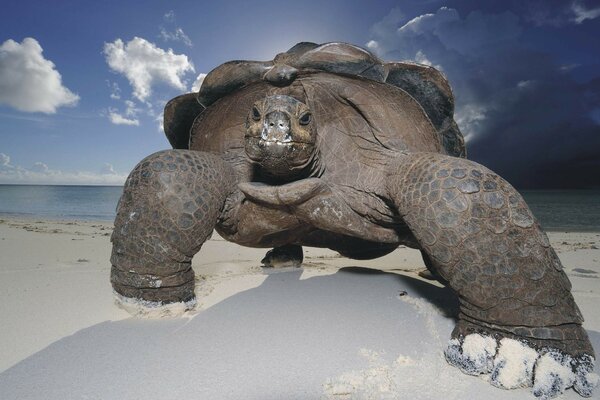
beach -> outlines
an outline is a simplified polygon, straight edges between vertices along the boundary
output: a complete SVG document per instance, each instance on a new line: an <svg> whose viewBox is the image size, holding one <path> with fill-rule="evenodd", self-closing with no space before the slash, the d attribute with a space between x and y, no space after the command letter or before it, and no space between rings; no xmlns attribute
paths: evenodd
<svg viewBox="0 0 600 400"><path fill-rule="evenodd" d="M152 320L134 319L114 305L109 279L112 223L105 221L56 220L32 218L1 217L0 222L0 395L6 399L113 398L245 398L427 399L442 396L449 399L480 398L510 399L533 398L528 389L507 391L491 387L484 379L465 375L445 363L442 352L452 328L453 297L445 287L417 275L424 267L419 251L403 247L380 259L365 261L349 260L327 249L305 248L303 268L274 270L261 268L260 261L268 249L245 248L225 241L215 233L192 262L196 275L197 309L181 317ZM547 233L573 285L573 292L596 352L600 352L600 232L551 232ZM561 398L575 399L580 397L570 389ZM135 390L129 382L138 382Z"/></svg>

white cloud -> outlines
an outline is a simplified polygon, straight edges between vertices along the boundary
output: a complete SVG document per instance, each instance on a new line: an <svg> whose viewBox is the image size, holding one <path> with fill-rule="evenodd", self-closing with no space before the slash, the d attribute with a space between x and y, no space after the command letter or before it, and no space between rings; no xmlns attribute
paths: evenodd
<svg viewBox="0 0 600 400"><path fill-rule="evenodd" d="M480 104L467 104L457 109L454 116L456 122L460 128L466 142L468 142L480 132L482 123L486 118L486 114L487 110L486 107Z"/></svg>
<svg viewBox="0 0 600 400"><path fill-rule="evenodd" d="M0 153L0 184L80 184L103 185L123 185L127 177L126 175L117 173L111 165L106 163L102 169L97 173L86 171L68 171L54 170L50 168L42 162L37 162L30 168L25 168L10 164L10 158L7 154Z"/></svg>
<svg viewBox="0 0 600 400"><path fill-rule="evenodd" d="M189 47L193 46L191 39L186 35L182 28L178 27L172 32L169 31L162 27L160 29L160 37L165 41L178 41L184 44Z"/></svg>
<svg viewBox="0 0 600 400"><path fill-rule="evenodd" d="M378 42L374 40L370 40L370 41L366 43L367 48L371 49L371 50L376 52L377 51L379 47L379 43Z"/></svg>
<svg viewBox="0 0 600 400"><path fill-rule="evenodd" d="M111 82L107 81L108 84L111 90L110 98L114 100L119 100L121 97L121 90L119 86L116 82Z"/></svg>
<svg viewBox="0 0 600 400"><path fill-rule="evenodd" d="M424 65L431 66L441 71L443 71L443 69L441 65L434 65L427 57L423 52L422 50L418 50L415 56L415 60L416 62Z"/></svg>
<svg viewBox="0 0 600 400"><path fill-rule="evenodd" d="M600 17L600 7L592 8L588 8L583 0L574 0L569 2L565 1L561 4L557 6L540 1L531 3L527 5L527 12L522 16L527 20L531 22L536 26L544 26L561 27L571 23L580 24L587 20L591 20ZM593 1L586 1L591 5Z"/></svg>
<svg viewBox="0 0 600 400"><path fill-rule="evenodd" d="M113 165L109 163L105 163L103 168L101 170L101 174L108 175L114 175L118 173L114 170L114 169Z"/></svg>
<svg viewBox="0 0 600 400"><path fill-rule="evenodd" d="M0 47L0 104L5 104L21 111L30 112L41 112L49 114L55 113L58 108L64 106L75 106L80 98L63 85L61 74L56 70L53 62L44 58L40 44L34 38L25 38L20 44L11 39L4 42Z"/></svg>
<svg viewBox="0 0 600 400"><path fill-rule="evenodd" d="M133 100L124 100L125 110L122 112L116 108L110 107L106 110L101 111L100 115L109 119L114 125L119 125L140 126L140 121L137 117L141 110ZM118 84L107 80L107 84L111 90L110 98L114 100L121 100L121 90Z"/></svg>
<svg viewBox="0 0 600 400"><path fill-rule="evenodd" d="M135 37L125 44L120 38L111 43L105 43L104 50L106 61L112 70L122 74L126 77L133 88L133 95L142 102L146 101L152 92L152 86L157 83L163 83L180 90L186 90L186 84L182 79L187 72L195 72L193 64L185 54L175 54L172 49L164 50L143 38Z"/></svg>
<svg viewBox="0 0 600 400"><path fill-rule="evenodd" d="M416 53L415 57L415 61L421 64L429 66L433 66L432 65L431 61L428 60L426 55L420 50Z"/></svg>
<svg viewBox="0 0 600 400"><path fill-rule="evenodd" d="M389 33L396 31L398 27L405 19L404 15L400 9L396 7L391 10L382 20L374 24L371 29L371 33L378 40L371 40L366 46L374 51L374 47L388 47L394 44L387 42L391 39L393 41L392 35Z"/></svg>
<svg viewBox="0 0 600 400"><path fill-rule="evenodd" d="M525 90L532 87L535 83L535 81L533 80L522 80L517 83L517 88L520 90Z"/></svg>
<svg viewBox="0 0 600 400"><path fill-rule="evenodd" d="M31 167L31 171L37 172L44 173L48 172L49 170L48 166L44 163L40 162L35 162L32 168Z"/></svg>
<svg viewBox="0 0 600 400"><path fill-rule="evenodd" d="M130 100L126 100L125 102L126 108L125 115L129 117L136 117L137 115L141 110L137 108L136 103Z"/></svg>
<svg viewBox="0 0 600 400"><path fill-rule="evenodd" d="M568 72L580 66L580 64L574 63L570 64L562 65L559 67L559 71L564 72Z"/></svg>
<svg viewBox="0 0 600 400"><path fill-rule="evenodd" d="M193 92L198 92L207 74L203 73L200 73L192 85L191 90Z"/></svg>
<svg viewBox="0 0 600 400"><path fill-rule="evenodd" d="M175 14L173 10L171 10L164 14L163 18L165 22L173 28L172 32L163 26L160 26L160 37L165 41L174 41L181 42L185 45L189 47L193 46L191 39L187 36L181 27L175 27Z"/></svg>
<svg viewBox="0 0 600 400"><path fill-rule="evenodd" d="M124 103L126 107L124 113L119 112L117 109L110 107L108 109L108 113L102 111L101 115L106 115L112 123L116 125L120 125L139 126L140 122L138 118L138 114L142 111L133 100L125 100Z"/></svg>
<svg viewBox="0 0 600 400"><path fill-rule="evenodd" d="M174 22L175 20L175 14L173 10L169 10L171 11L166 12L163 17L165 21L170 22Z"/></svg>
<svg viewBox="0 0 600 400"><path fill-rule="evenodd" d="M600 17L600 7L595 8L591 9L587 9L584 5L577 1L576 1L571 4L571 9L574 15L573 20L576 24L580 24L589 19L591 20Z"/></svg>
<svg viewBox="0 0 600 400"><path fill-rule="evenodd" d="M457 10L445 7L441 7L435 14L431 13L421 15L414 18L398 29L398 33L405 33L409 31L416 33L420 33L424 31L435 31L439 25L452 21L460 20Z"/></svg>
<svg viewBox="0 0 600 400"><path fill-rule="evenodd" d="M139 119L133 118L128 118L119 113L116 109L112 108L109 108L108 113L108 117L112 124L119 125L138 126L140 125Z"/></svg>
<svg viewBox="0 0 600 400"><path fill-rule="evenodd" d="M162 112L157 116L156 115L155 120L156 122L158 127L158 131L161 133L164 133L164 112Z"/></svg>

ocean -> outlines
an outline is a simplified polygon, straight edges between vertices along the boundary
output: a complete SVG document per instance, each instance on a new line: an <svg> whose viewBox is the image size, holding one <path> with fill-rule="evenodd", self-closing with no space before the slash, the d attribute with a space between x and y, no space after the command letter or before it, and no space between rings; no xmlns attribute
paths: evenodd
<svg viewBox="0 0 600 400"><path fill-rule="evenodd" d="M57 186L35 185L0 185L0 215L14 216L18 217L97 221L95 220L109 221L114 219L117 203L123 188L119 186ZM600 190L574 190L570 191L554 190L539 190L534 191L520 191L544 229L551 231L600 231Z"/></svg>
<svg viewBox="0 0 600 400"><path fill-rule="evenodd" d="M0 215L5 215L30 218L66 219L71 220L105 221L113 220L116 214L116 206L123 190L122 186L73 186L51 185L0 185Z"/></svg>

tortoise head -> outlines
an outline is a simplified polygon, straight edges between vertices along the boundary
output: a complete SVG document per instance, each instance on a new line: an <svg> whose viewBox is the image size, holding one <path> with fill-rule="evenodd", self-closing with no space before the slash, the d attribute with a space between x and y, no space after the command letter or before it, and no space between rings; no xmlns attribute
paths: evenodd
<svg viewBox="0 0 600 400"><path fill-rule="evenodd" d="M260 166L265 174L281 179L292 179L301 172L309 168L316 150L316 129L310 109L306 104L292 97L284 95L275 95L266 97L256 102L249 111L246 122L245 145L245 150L249 158Z"/></svg>

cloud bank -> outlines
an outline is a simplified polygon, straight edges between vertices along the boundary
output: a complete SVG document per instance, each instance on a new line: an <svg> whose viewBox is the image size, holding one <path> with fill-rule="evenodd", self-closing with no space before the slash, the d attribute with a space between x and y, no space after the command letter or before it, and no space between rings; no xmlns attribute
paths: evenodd
<svg viewBox="0 0 600 400"><path fill-rule="evenodd" d="M80 98L63 85L61 75L55 68L55 63L43 57L43 50L38 41L32 38L25 38L21 44L11 39L5 41L0 47L0 104L4 104L24 112L40 112L50 114L56 113L57 109L64 106L75 106Z"/></svg>
<svg viewBox="0 0 600 400"><path fill-rule="evenodd" d="M128 175L117 173L111 164L106 163L98 172L80 171L75 172L56 170L49 168L45 163L39 162L34 163L33 167L27 168L12 164L10 157L6 154L0 152L0 184L65 184L74 185L78 184L85 185L123 185Z"/></svg>
<svg viewBox="0 0 600 400"><path fill-rule="evenodd" d="M456 98L455 118L467 140L468 157L489 166L518 187L600 187L600 158L600 126L593 116L600 115L600 77L582 84L574 81L562 64L550 54L524 46L522 40L525 30L525 23L510 11L494 14L477 11L462 16L456 9L443 7L434 12L421 15L411 19L407 18L398 10L394 10L385 18L373 26L371 39L366 46L386 60L414 60L439 67L450 81Z"/></svg>

